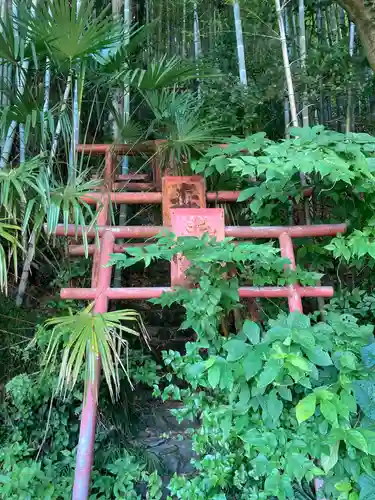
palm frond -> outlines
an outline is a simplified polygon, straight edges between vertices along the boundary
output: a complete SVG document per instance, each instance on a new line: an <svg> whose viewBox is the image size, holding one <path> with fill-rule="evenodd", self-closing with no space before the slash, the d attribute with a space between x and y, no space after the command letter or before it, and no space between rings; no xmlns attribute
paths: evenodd
<svg viewBox="0 0 375 500"><path fill-rule="evenodd" d="M97 217L89 204L81 200L81 198L91 192L95 191L100 185L100 180L85 180L88 172L82 171L76 178L74 183L62 184L55 183L50 189L49 194L49 200L46 212L47 235L52 236L56 231L57 225L61 222L64 224L65 234L68 230L68 225L72 219L74 222L77 233L80 226L87 226L92 227L95 223ZM84 231L82 236L87 256L87 235Z"/></svg>
<svg viewBox="0 0 375 500"><path fill-rule="evenodd" d="M145 136L145 132L142 127L140 123L134 120L130 119L126 119L116 106L115 107L111 101L107 104L110 114L110 115L116 124L120 140L126 143L130 143L130 144L138 142Z"/></svg>
<svg viewBox="0 0 375 500"><path fill-rule="evenodd" d="M165 55L160 59L150 63L146 69L137 68L135 69L126 69L114 77L125 85L130 85L143 90L152 90L166 87L170 87L176 84L181 84L188 81L196 79L199 71L199 78L212 78L218 75L218 71L206 65L201 65L198 71L196 64L182 59L176 56L169 59Z"/></svg>
<svg viewBox="0 0 375 500"><path fill-rule="evenodd" d="M62 346L61 359L57 390L61 393L73 390L84 365L86 365L86 383L94 377L94 365L99 355L104 375L112 399L117 399L120 389L120 370L123 370L131 384L126 365L122 361L122 355L128 353L128 342L124 335L133 335L137 336L146 334L140 315L134 310L123 310L97 314L92 313L93 303L77 314L49 319L45 322L45 328L51 329L51 336L45 353L44 362L46 368L54 366L59 356ZM131 327L125 324L135 325L140 332Z"/></svg>
<svg viewBox="0 0 375 500"><path fill-rule="evenodd" d="M99 13L95 12L95 0L73 0L69 2L65 0L41 0L35 10L35 14L30 14L27 24L30 38L35 45L40 46L44 44L49 50L51 58L57 62L71 62L98 54L103 50L111 47L119 41L122 35L120 27L108 14L108 7Z"/></svg>
<svg viewBox="0 0 375 500"><path fill-rule="evenodd" d="M14 21L13 17L10 14L9 9L5 9L3 17L0 20L0 56L3 65L6 61L7 64L17 65L19 61L20 51L20 46L15 36Z"/></svg>
<svg viewBox="0 0 375 500"><path fill-rule="evenodd" d="M100 74L110 75L112 76L125 69L129 62L133 59L136 52L140 50L142 43L147 39L147 35L155 28L157 22L153 22L136 28L134 27L124 27L122 39L118 40L116 44L103 50L94 56L95 60L100 64L99 68ZM123 43L125 38L127 38L127 43Z"/></svg>
<svg viewBox="0 0 375 500"><path fill-rule="evenodd" d="M0 170L0 193L1 207L3 207L8 216L14 220L17 218L17 209L20 203L26 205L31 189L32 197L37 194L42 197L44 197L45 193L39 183L39 179L41 167L40 158L36 157L35 158L15 168Z"/></svg>
<svg viewBox="0 0 375 500"><path fill-rule="evenodd" d="M1 111L0 118L0 126L4 137L9 127L13 121L19 124L25 124L25 142L27 143L30 130L35 128L48 117L43 117L43 89L38 87L35 93L31 86L26 86L22 90L4 82L3 88L0 88L0 90L7 99L8 103Z"/></svg>
<svg viewBox="0 0 375 500"><path fill-rule="evenodd" d="M18 240L17 232L19 231L20 227L0 221L0 291L7 293L8 262L11 257L13 261L14 272L17 278L17 251L21 246ZM4 245L8 246L8 250L5 249ZM8 260L7 258L7 252L8 254Z"/></svg>
<svg viewBox="0 0 375 500"><path fill-rule="evenodd" d="M198 99L196 93L187 91L179 93L174 89L163 89L143 92L144 97L155 119L150 125L149 133L158 138L167 140L158 147L161 155L162 166L174 165L179 169L180 164L190 162L195 153L200 154L204 147L216 142L222 142L225 130L217 126L215 122L210 122L204 119L204 109L202 105L197 105Z"/></svg>
<svg viewBox="0 0 375 500"><path fill-rule="evenodd" d="M197 109L198 97L196 93L187 90L180 92L175 89L164 88L157 90L147 90L142 92L142 96L144 97L145 101L152 112L156 120L160 121L164 120L173 119L176 113L184 114L185 113Z"/></svg>

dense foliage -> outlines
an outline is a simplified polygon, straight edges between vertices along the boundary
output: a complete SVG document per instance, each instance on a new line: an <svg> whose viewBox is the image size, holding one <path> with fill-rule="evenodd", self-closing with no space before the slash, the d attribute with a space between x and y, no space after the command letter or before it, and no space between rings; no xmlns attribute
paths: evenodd
<svg viewBox="0 0 375 500"><path fill-rule="evenodd" d="M164 362L173 370L165 376L165 385L154 386L156 395L183 401L183 407L174 412L178 419L200 418L201 426L193 435L197 475L192 479L174 476L170 484L171 493L182 499L195 498L290 498L310 491L306 487L314 478L325 476L324 493L331 498L349 499L366 498L371 491L375 469L373 444L374 434L372 391L374 387L372 372L374 360L373 325L360 325L353 315L330 312L325 322L316 322L298 313L280 314L277 319L270 319L264 332L256 323L245 320L240 331L227 337L220 335L221 321L239 306L238 281L251 275L255 284L266 283L278 266L274 250L267 245L246 244L235 246L229 241L218 243L209 239L179 238L175 241L161 236L158 243L144 257L148 264L152 256L170 259L171 255L182 253L191 263L188 274L194 289L181 289L152 301L165 306L180 302L187 312L182 328L191 328L196 334L196 341L186 344L186 354L170 350L163 353ZM117 265L132 265L138 251L131 251L132 257L114 256ZM230 278L234 265L238 275ZM180 386L178 380L186 381L187 387Z"/></svg>

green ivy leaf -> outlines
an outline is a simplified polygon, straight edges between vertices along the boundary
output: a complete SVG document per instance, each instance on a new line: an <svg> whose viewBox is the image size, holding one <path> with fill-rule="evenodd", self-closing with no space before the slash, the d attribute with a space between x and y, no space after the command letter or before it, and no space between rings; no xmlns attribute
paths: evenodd
<svg viewBox="0 0 375 500"><path fill-rule="evenodd" d="M258 325L254 322L249 320L245 320L243 327L243 332L251 343L254 345L259 343L260 341L260 329Z"/></svg>
<svg viewBox="0 0 375 500"><path fill-rule="evenodd" d="M303 399L297 404L296 409L296 416L299 423L301 423L305 421L309 418L315 413L316 403L316 395L314 394L310 394Z"/></svg>

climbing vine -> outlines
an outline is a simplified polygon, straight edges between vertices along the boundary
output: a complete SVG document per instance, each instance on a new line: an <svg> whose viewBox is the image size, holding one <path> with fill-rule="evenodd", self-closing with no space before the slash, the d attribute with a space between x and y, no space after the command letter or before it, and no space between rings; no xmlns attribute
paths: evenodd
<svg viewBox="0 0 375 500"><path fill-rule="evenodd" d="M262 328L246 318L237 333L233 324L228 337L221 335L221 319L241 306L238 295L238 285L251 268L253 282L265 284L284 264L271 245L244 244L244 251L227 241L218 243L205 238L180 238L174 240L167 236L160 238L150 251L136 249L130 256L116 255L113 259L118 265L129 266L143 257L148 264L155 257L169 258L181 252L191 263L188 273L193 288L176 290L151 301L165 307L177 302L185 308L186 318L181 327L195 331L196 341L187 343L185 353L171 350L163 352L164 361L170 370L154 387L155 396L181 401L181 407L173 411L178 420L200 418L200 428L192 432L196 474L191 478L174 475L169 486L172 496L183 499L216 498L266 499L275 496L280 499L291 498L314 498L313 481L317 478L324 478L322 494L331 498L353 500L370 498L375 476L374 412L371 394L374 389L372 370L375 365L372 325L359 325L354 316L331 311L324 322L317 322L299 313L281 314Z"/></svg>

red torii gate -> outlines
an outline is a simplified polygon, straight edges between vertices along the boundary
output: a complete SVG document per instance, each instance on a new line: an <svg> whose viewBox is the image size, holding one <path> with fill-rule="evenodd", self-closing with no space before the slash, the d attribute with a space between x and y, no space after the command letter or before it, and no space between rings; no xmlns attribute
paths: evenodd
<svg viewBox="0 0 375 500"><path fill-rule="evenodd" d="M206 202L232 202L238 199L239 191L225 191L206 193L204 179L198 176L184 177L165 176L162 180L156 164L158 141L153 141L135 149L127 145L79 145L78 152L105 155L104 183L100 192L90 193L81 198L87 203L97 205L97 228L81 227L58 225L55 235L76 237L86 233L89 238L99 234L100 245L89 245L89 254L93 255L92 288L66 288L61 290L61 298L95 301L93 314L107 313L109 300L158 298L162 293L171 291L174 285L184 283L184 272L187 262L171 263L171 287L145 287L111 288L112 266L106 267L112 253L123 252L128 245L117 245L115 239L130 238L144 239L154 237L164 230L170 230L177 235L200 236L206 231L223 240L224 236L242 239L279 239L281 255L289 260L291 270L296 267L292 238L306 237L333 236L346 230L346 224L299 226L267 226L263 227L225 226L223 209L206 209ZM83 404L73 490L73 500L84 500L88 499L94 448L98 392L100 376L100 357L96 361L93 379L88 381L86 398ZM321 286L302 287L297 283L288 286L240 287L239 294L242 298L266 297L271 298L284 297L288 299L289 310L303 312L302 297L332 297L333 287ZM163 214L163 226L110 226L109 209L111 203L122 204L162 204ZM141 153L153 155L153 181L143 174L115 175L115 155L133 155ZM68 252L72 255L84 255L84 245L71 245ZM121 192L115 191L125 187L134 192ZM161 187L162 191L150 191Z"/></svg>

